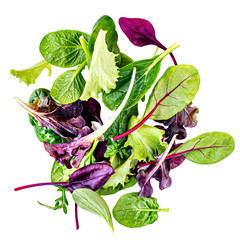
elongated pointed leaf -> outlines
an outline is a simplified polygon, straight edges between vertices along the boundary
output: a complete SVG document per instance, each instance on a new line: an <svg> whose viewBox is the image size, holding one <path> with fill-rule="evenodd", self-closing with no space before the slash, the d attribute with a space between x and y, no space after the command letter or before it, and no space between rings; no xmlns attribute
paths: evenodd
<svg viewBox="0 0 240 240"><path fill-rule="evenodd" d="M178 157L176 156L184 155L185 158L193 162L200 164L212 164L220 161L224 159L232 153L234 149L234 139L229 134L220 132L209 132L211 133L206 133L188 141L177 148L168 155L167 158Z"/></svg>
<svg viewBox="0 0 240 240"><path fill-rule="evenodd" d="M178 66L173 66L167 69L154 88L149 98L144 115L145 116L151 114L150 118L156 120L165 120L170 118L177 113L181 111L191 102L198 90L200 82L200 78L198 73L196 69L192 66L188 65L176 65ZM150 112L155 111L152 113Z"/></svg>
<svg viewBox="0 0 240 240"><path fill-rule="evenodd" d="M72 194L72 196L76 204L81 208L91 212L100 216L101 217L103 217L112 230L113 231L114 231L111 214L107 204L103 198L97 193L89 189L83 188L82 188L75 190Z"/></svg>
<svg viewBox="0 0 240 240"><path fill-rule="evenodd" d="M17 70L11 69L10 72L12 75L18 78L20 82L25 82L27 85L34 84L36 80L45 68L48 69L48 76L50 76L52 71L51 68L51 64L50 64L46 61L44 60L27 69L21 70Z"/></svg>
<svg viewBox="0 0 240 240"><path fill-rule="evenodd" d="M42 40L40 44L40 51L45 60L53 65L60 67L67 68L73 67L80 64L87 59L81 45L79 39L82 35L88 42L89 35L79 31L71 30L62 30L60 31L52 32L46 35Z"/></svg>
<svg viewBox="0 0 240 240"><path fill-rule="evenodd" d="M82 100L87 100L92 97L98 97L98 94L104 91L108 93L111 89L116 87L116 83L118 76L118 69L115 64L115 54L108 51L107 46L105 41L107 32L100 30L99 34L95 43L89 75L84 91L81 97Z"/></svg>
<svg viewBox="0 0 240 240"><path fill-rule="evenodd" d="M168 49L164 52L155 58L137 61L129 64L119 70L119 74L120 76L116 84L116 88L112 89L110 93L103 93L103 101L106 106L111 110L116 110L120 104L124 97L127 91L131 77L133 67L137 68L136 69L136 75L133 87L133 90L125 107L127 109L135 105L138 101L142 99L146 93L151 87L155 81L159 72L162 59L173 50L179 46L174 45Z"/></svg>
<svg viewBox="0 0 240 240"><path fill-rule="evenodd" d="M76 70L69 70L60 75L54 82L50 93L53 98L57 101L62 104L66 104L74 102L78 100L82 94L85 85L85 81L81 73L81 72L76 74Z"/></svg>

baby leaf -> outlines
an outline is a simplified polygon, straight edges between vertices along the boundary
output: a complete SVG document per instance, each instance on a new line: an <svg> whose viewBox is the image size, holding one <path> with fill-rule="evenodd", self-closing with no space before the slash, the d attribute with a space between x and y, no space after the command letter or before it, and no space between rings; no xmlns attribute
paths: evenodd
<svg viewBox="0 0 240 240"><path fill-rule="evenodd" d="M85 85L85 81L80 71L73 70L69 70L60 75L54 82L50 93L53 98L57 101L62 104L66 104L74 102L78 100L82 94Z"/></svg>
<svg viewBox="0 0 240 240"><path fill-rule="evenodd" d="M156 120L165 120L170 118L177 113L181 111L191 102L198 90L200 82L200 78L198 73L196 69L192 66L188 65L176 65L178 66L173 66L167 69L155 86L149 98L144 115L144 116L148 116L148 114L151 114L150 118Z"/></svg>
<svg viewBox="0 0 240 240"><path fill-rule="evenodd" d="M127 227L134 228L142 227L155 222L158 218L158 212L163 211L168 211L168 209L159 209L159 206L157 202L157 199L152 197L146 198L147 197L138 196L136 192L132 193L128 193L122 196L118 201L113 209L113 215L116 220L121 224Z"/></svg>
<svg viewBox="0 0 240 240"><path fill-rule="evenodd" d="M120 52L119 48L117 44L118 36L115 28L115 24L112 18L106 15L105 15L98 19L97 22L94 24L91 35L89 39L88 47L91 54L93 53L95 43L98 35L101 29L102 30L107 31L106 38L106 42L108 49L108 51L112 52L116 54L119 54ZM118 62L121 59L117 59ZM118 58L120 57L119 55Z"/></svg>
<svg viewBox="0 0 240 240"><path fill-rule="evenodd" d="M62 30L60 31L52 32L46 35L42 40L40 44L40 51L45 60L53 65L60 67L67 68L73 67L80 64L86 60L86 57L81 45L79 38L83 36L87 42L89 37L89 35L79 31L71 30Z"/></svg>
<svg viewBox="0 0 240 240"><path fill-rule="evenodd" d="M226 133L216 132L209 132L211 133L206 133L199 136L184 143L170 153L169 154L166 159L183 155L187 159L193 162L200 164L212 164L221 161L232 153L234 149L234 139L230 135Z"/></svg>
<svg viewBox="0 0 240 240"><path fill-rule="evenodd" d="M116 110L120 104L124 97L127 91L132 74L132 71L135 66L136 70L136 75L133 87L133 90L125 107L127 109L133 106L140 100L141 100L146 93L151 87L155 81L159 72L162 59L172 51L178 47L176 44L175 44L164 52L156 57L151 59L142 60L131 63L120 69L119 70L119 74L120 76L116 84L116 88L112 89L110 93L103 93L103 101L106 106L111 110Z"/></svg>
<svg viewBox="0 0 240 240"><path fill-rule="evenodd" d="M47 68L48 70L48 76L50 76L52 72L51 68L51 64L50 64L46 61L44 60L36 64L30 68L23 70L17 70L11 69L10 72L12 75L18 78L20 82L24 82L28 85L33 84L35 84L36 79L37 79L44 69Z"/></svg>
<svg viewBox="0 0 240 240"><path fill-rule="evenodd" d="M155 30L152 24L147 20L139 18L131 18L121 17L119 20L119 24L122 30L128 38L135 46L142 47L148 45L154 45L164 50L168 49L162 44L158 41L155 35ZM177 65L175 58L171 52L170 55L175 65Z"/></svg>
<svg viewBox="0 0 240 240"><path fill-rule="evenodd" d="M116 87L116 83L118 76L118 69L115 64L115 57L116 55L108 50L105 39L106 39L106 31L101 30L95 42L91 65L89 73L89 77L81 97L82 100L87 100L91 97L98 97L98 94L104 91L109 93L111 89Z"/></svg>
<svg viewBox="0 0 240 240"><path fill-rule="evenodd" d="M134 151L130 157L132 160L136 159L140 160L144 160L148 159L148 161L154 160L156 155L156 151L160 154L165 151L166 146L167 145L162 142L162 137L164 133L165 132L157 128L143 124L143 125L129 135L125 145L126 146L130 145L134 150ZM134 126L141 120L134 116L132 116L129 121L128 125L128 129L130 129Z"/></svg>
<svg viewBox="0 0 240 240"><path fill-rule="evenodd" d="M111 214L107 204L103 198L97 193L89 189L83 188L81 188L74 191L73 190L72 196L76 204L81 208L91 212L100 216L101 218L102 216L110 227L112 231L114 231Z"/></svg>

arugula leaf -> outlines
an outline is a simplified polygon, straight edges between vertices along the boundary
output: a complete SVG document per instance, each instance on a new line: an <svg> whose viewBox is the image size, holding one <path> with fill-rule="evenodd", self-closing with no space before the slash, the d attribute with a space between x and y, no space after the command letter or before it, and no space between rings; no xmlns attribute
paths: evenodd
<svg viewBox="0 0 240 240"><path fill-rule="evenodd" d="M38 203L42 206L46 207L53 210L63 209L63 211L66 215L67 213L67 207L68 203L65 192L66 192L66 189L60 187L59 186L57 191L61 191L62 192L62 196L61 196L55 200L55 206L53 207L42 203L38 201Z"/></svg>
<svg viewBox="0 0 240 240"><path fill-rule="evenodd" d="M111 89L116 87L116 83L118 76L118 69L115 64L115 54L108 51L107 46L105 40L107 31L100 30L94 46L94 53L93 51L91 66L89 72L89 76L81 98L81 100L87 100L92 97L98 97L98 94L104 91L108 93Z"/></svg>
<svg viewBox="0 0 240 240"><path fill-rule="evenodd" d="M103 103L111 110L116 110L120 104L124 97L127 91L131 77L132 72L133 68L136 68L136 75L133 87L133 91L132 91L128 101L124 109L127 109L135 105L138 101L142 99L146 93L151 87L155 81L159 72L160 68L161 62L165 56L178 47L176 44L169 48L161 54L151 59L142 60L131 63L120 69L119 70L119 74L120 76L117 81L116 88L112 89L110 93L103 93Z"/></svg>
<svg viewBox="0 0 240 240"><path fill-rule="evenodd" d="M126 146L130 145L134 150L131 156L130 155L130 159L134 160L135 159L142 160L146 160L150 161L155 159L156 155L156 151L159 155L160 154L165 151L166 146L167 145L162 142L162 137L164 133L165 132L157 128L143 124L143 125L129 135L125 145ZM128 125L128 129L130 129L137 124L140 120L140 119L134 116L132 116L129 121Z"/></svg>
<svg viewBox="0 0 240 240"><path fill-rule="evenodd" d="M116 220L121 224L127 227L134 228L142 227L153 223L158 220L158 212L165 212L170 210L166 209L159 209L159 206L157 202L157 199L152 197L146 198L147 197L138 196L136 192L132 193L128 193L124 195L120 198L116 204L113 209L113 215Z"/></svg>
<svg viewBox="0 0 240 240"><path fill-rule="evenodd" d="M211 164L216 163L222 160L228 156L233 152L234 148L234 140L231 135L226 133L216 132L206 133L201 135L182 144L177 148L170 152L166 159L176 157L182 155L187 159L195 163L202 164Z"/></svg>
<svg viewBox="0 0 240 240"><path fill-rule="evenodd" d="M72 196L75 202L79 207L83 209L91 212L100 216L105 219L105 220L113 232L114 230L113 226L112 217L110 211L107 204L103 198L97 193L89 189L83 188L81 188L74 191L73 190Z"/></svg>
<svg viewBox="0 0 240 240"><path fill-rule="evenodd" d="M69 70L60 75L54 82L50 92L52 97L58 102L62 104L66 104L74 102L78 100L82 94L85 86L85 81L81 73L82 68L86 67L85 66L85 62L82 62L84 66L80 65L81 68L76 70Z"/></svg>
<svg viewBox="0 0 240 240"><path fill-rule="evenodd" d="M200 78L198 73L196 69L192 66L188 65L176 65L168 68L163 75L159 80L155 86L148 100L144 116L151 114L150 118L156 120L162 120L169 119L177 113L181 111L191 102L198 90L200 82Z"/></svg>
<svg viewBox="0 0 240 240"><path fill-rule="evenodd" d="M51 65L47 61L43 60L42 61L36 64L30 68L23 70L17 70L11 69L10 72L12 75L18 78L19 78L19 82L24 82L28 85L33 84L35 84L36 79L37 79L44 69L47 68L48 70L48 76L50 76L52 72Z"/></svg>
<svg viewBox="0 0 240 240"><path fill-rule="evenodd" d="M73 30L62 30L54 32L48 33L42 40L40 44L40 51L45 60L53 65L60 67L67 68L73 67L80 64L86 60L86 57L81 45L79 38L83 36L86 41L88 41L89 35L85 33L79 31Z"/></svg>
<svg viewBox="0 0 240 240"><path fill-rule="evenodd" d="M104 133L104 137L105 141L108 141L107 145L107 149L104 155L106 157L111 157L115 155L116 153L120 151L124 144L127 139L126 137L114 142L110 139L113 137L125 132L127 130L128 126L128 122L131 116L133 115L137 116L138 114L138 106L136 105L131 108L123 111L119 114L117 118L107 131Z"/></svg>

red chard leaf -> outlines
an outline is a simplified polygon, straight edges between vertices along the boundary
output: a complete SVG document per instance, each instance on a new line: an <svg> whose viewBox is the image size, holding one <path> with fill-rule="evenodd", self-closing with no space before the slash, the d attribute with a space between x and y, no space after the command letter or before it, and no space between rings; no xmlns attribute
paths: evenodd
<svg viewBox="0 0 240 240"><path fill-rule="evenodd" d="M148 45L154 45L164 50L168 49L158 41L155 35L155 30L152 24L147 20L139 18L131 18L121 17L119 20L119 24L122 30L131 42L133 44L136 46L141 47ZM169 54L172 58L175 65L177 65L176 59L172 53Z"/></svg>

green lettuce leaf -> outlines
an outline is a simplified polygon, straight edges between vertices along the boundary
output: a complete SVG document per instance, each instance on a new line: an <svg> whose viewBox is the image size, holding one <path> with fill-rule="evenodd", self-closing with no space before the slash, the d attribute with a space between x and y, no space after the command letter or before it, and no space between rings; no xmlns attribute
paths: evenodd
<svg viewBox="0 0 240 240"><path fill-rule="evenodd" d="M135 159L139 160L146 160L150 161L155 159L156 153L160 154L165 151L166 145L166 144L162 142L162 137L164 133L164 131L154 127L143 124L143 125L130 134L129 133L128 138L125 144L125 146L126 146L130 145L134 150L131 156L130 155L130 159L134 160ZM129 121L128 125L128 129L130 129L136 125L137 125L140 120L140 119L134 116L132 116Z"/></svg>
<svg viewBox="0 0 240 240"><path fill-rule="evenodd" d="M12 75L18 78L20 82L24 82L28 85L33 84L35 84L36 79L37 79L44 69L47 68L48 70L48 76L50 76L52 72L51 65L47 61L43 60L42 61L27 69L23 70L17 70L11 69L10 72Z"/></svg>
<svg viewBox="0 0 240 240"><path fill-rule="evenodd" d="M94 48L91 65L89 73L89 77L87 81L85 86L84 91L81 97L81 100L87 100L91 97L98 97L98 94L104 91L108 93L111 89L116 87L116 83L118 76L118 69L115 63L115 58L116 54L109 52L107 46L105 39L107 31L100 30Z"/></svg>

